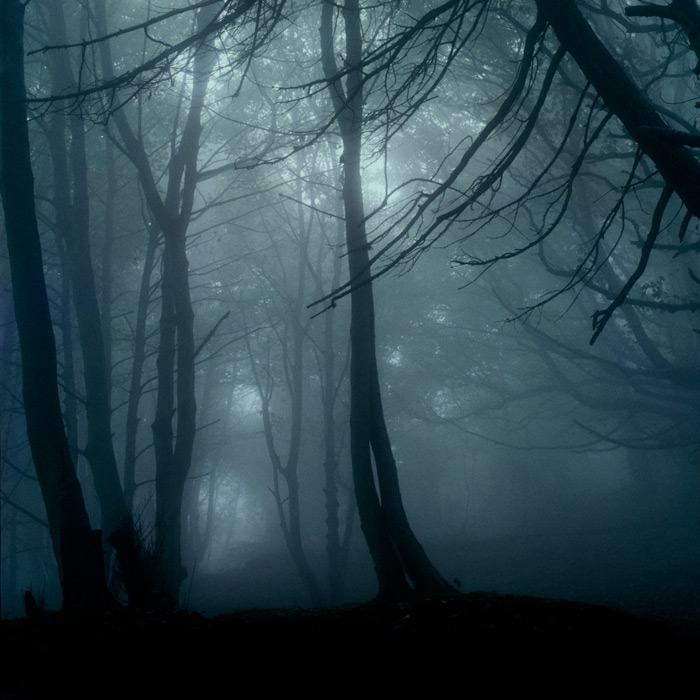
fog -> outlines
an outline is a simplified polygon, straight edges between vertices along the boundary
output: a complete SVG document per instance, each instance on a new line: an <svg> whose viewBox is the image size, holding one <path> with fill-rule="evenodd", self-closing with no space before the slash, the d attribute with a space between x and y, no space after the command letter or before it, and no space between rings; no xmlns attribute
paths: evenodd
<svg viewBox="0 0 700 700"><path fill-rule="evenodd" d="M355 492L372 493L387 523L396 515L395 496L383 465L395 462L406 519L444 584L462 592L484 590L600 603L700 630L700 311L697 213L656 156L576 58L575 47L558 55L560 31L534 32L536 3L491 2L489 14L457 1L441 35L437 23L407 32L436 2L360 4L362 71L347 58L354 31L328 3L289 3L280 15L257 16L225 2L198 3L198 14L173 0L147 14L144 4L34 0L26 9L24 61L34 198L53 333L63 425L91 528L101 531L108 589L120 602L135 600L113 537L128 520L159 603L212 615L242 608L324 605L372 599L384 584L372 538L372 507ZM2 488L2 617L23 616L25 590L45 609L60 609L65 594L52 542L45 487L28 434L21 368L31 351L20 345L9 249L2 243L0 321ZM587 3L585 19L644 97L676 130L697 138L697 58L685 40L671 41L669 31L633 32L623 2ZM425 593L396 533L385 523L406 587ZM91 43L87 40L158 18L149 28ZM11 219L6 185L2 192L9 243ZM319 23L334 32L323 54ZM697 144L678 147L697 164ZM351 91L353 77L362 76L362 94ZM118 495L103 484L116 473Z"/></svg>

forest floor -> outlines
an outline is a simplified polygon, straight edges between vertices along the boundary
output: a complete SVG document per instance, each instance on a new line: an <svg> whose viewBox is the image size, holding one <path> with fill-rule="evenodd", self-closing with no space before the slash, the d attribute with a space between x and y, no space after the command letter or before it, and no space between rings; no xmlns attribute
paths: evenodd
<svg viewBox="0 0 700 700"><path fill-rule="evenodd" d="M613 609L581 603L490 593L474 593L392 602L374 602L316 609L248 610L209 619L192 613L140 612L122 609L99 615L52 613L2 622L2 664L0 698L10 700L57 696L68 692L67 697L148 697L183 696L190 691L201 697L227 690L226 694L263 695L284 690L305 695L335 695L356 686L411 690L415 684L430 683L432 694L460 692L488 685L489 692L475 692L478 698L504 687L560 688L564 698L583 685L601 682L626 688L646 688L653 679L663 683L666 696L673 685L697 674L700 646L698 631L678 629L661 621L646 620Z"/></svg>

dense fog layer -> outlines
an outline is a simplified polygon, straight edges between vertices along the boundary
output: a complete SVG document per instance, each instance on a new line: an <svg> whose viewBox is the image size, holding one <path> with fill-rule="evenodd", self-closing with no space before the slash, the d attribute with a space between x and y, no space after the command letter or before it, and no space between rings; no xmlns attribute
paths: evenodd
<svg viewBox="0 0 700 700"><path fill-rule="evenodd" d="M197 14L180 3L33 0L25 16L25 73L36 208L54 336L63 422L91 525L102 532L109 589L126 602L121 570L107 537L112 526L91 458L111 440L122 494L152 574L183 607L212 614L243 607L324 604L370 599L378 582L357 509L351 457L351 297L360 289L372 291L381 402L408 520L429 558L447 582L462 591L486 590L584 600L700 625L700 356L698 220L620 115L599 96L571 48L561 53L554 29L532 33L548 2L454 2L436 18L421 24L438 2L360 3L362 71L352 65L349 20L324 3L268 3L263 14L246 14L244 3L205 2ZM25 424L20 352L7 247L0 258L0 357L2 380L2 616L22 615L25 590L47 609L61 607L60 579ZM697 136L697 58L675 22L623 14L625 2L574 3L622 69L674 130ZM366 230L374 281L357 284L348 273L352 132L363 142L358 172L365 203L355 225ZM331 22L336 75L329 77L318 38L323 4ZM90 330L103 347L108 379L96 373ZM101 400L107 411L101 429L93 413ZM105 36L152 20L147 29ZM352 77L361 76L363 94L352 92Z"/></svg>

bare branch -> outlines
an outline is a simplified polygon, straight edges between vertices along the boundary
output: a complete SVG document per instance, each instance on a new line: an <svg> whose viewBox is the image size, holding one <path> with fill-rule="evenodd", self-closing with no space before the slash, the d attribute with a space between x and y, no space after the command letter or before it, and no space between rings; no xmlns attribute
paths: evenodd
<svg viewBox="0 0 700 700"><path fill-rule="evenodd" d="M50 525L45 520L37 516L27 509L21 506L7 496L4 492L0 491L0 499L5 503L9 505L25 515L38 524L48 529Z"/></svg>
<svg viewBox="0 0 700 700"><path fill-rule="evenodd" d="M194 353L194 358L196 358L206 345L213 337L221 324L229 317L231 311L226 311L220 318L213 327L207 334L196 349Z"/></svg>
<svg viewBox="0 0 700 700"><path fill-rule="evenodd" d="M56 45L48 45L41 48L31 51L26 55L31 55L39 53L45 53L50 51L74 48L80 48L84 50L89 46L101 42L110 40L141 29L145 31L153 25L170 18L186 12L191 12L203 7L219 2L221 0L203 0L196 4L172 10L145 21L110 33L96 38L83 40L79 42Z"/></svg>
<svg viewBox="0 0 700 700"><path fill-rule="evenodd" d="M672 185L666 184L662 192L652 217L651 228L645 240L637 267L611 304L604 311L596 311L593 315L593 326L594 332L590 342L591 346L600 334L614 312L625 300L629 292L646 268L654 243L660 232L663 215L673 193Z"/></svg>

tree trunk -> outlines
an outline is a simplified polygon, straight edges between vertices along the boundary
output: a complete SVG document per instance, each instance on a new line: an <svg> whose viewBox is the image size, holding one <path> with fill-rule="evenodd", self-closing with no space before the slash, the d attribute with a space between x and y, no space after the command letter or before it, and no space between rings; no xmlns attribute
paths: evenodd
<svg viewBox="0 0 700 700"><path fill-rule="evenodd" d="M128 156L136 167L149 209L164 238L161 281L162 303L159 351L157 361L158 391L156 414L152 426L156 459L156 512L155 555L161 595L174 606L178 603L180 585L185 575L181 562L181 510L185 481L190 468L196 428L194 318L190 294L187 251L187 231L191 218L197 181L197 167L202 110L210 76L215 64L214 47L204 42L195 48L192 69L192 94L187 119L178 145L174 145L168 167L168 182L165 196L161 197L142 141L133 130L122 110L114 111L113 118ZM108 41L100 43L103 78L113 78L113 62ZM215 18L221 7L216 3L200 9L197 16L198 28L202 29ZM99 34L107 34L106 10L104 0L95 4L95 18ZM176 414L176 431L171 425Z"/></svg>
<svg viewBox="0 0 700 700"><path fill-rule="evenodd" d="M57 225L64 240L82 353L86 398L87 442L83 452L90 465L101 509L103 526L108 540L115 549L122 577L131 603L139 607L146 603L148 586L141 545L136 533L130 511L124 498L112 442L110 369L107 364L102 323L94 275L90 242L88 176L84 125L78 114L69 117L70 148L67 143L66 120L62 114L53 115L49 141L56 196ZM72 71L64 51L50 63L53 93L58 94L73 87ZM62 44L66 42L65 22L61 4L51 2L49 6L50 38L53 44ZM70 167L66 158L70 151ZM69 188L72 179L73 193Z"/></svg>
<svg viewBox="0 0 700 700"><path fill-rule="evenodd" d="M64 423L73 463L78 468L78 416L73 339L73 326L70 278L69 277L65 245L60 235L57 231L55 237L60 255L62 272L61 279L61 317L60 321L62 352L63 359L61 377L64 395L63 412Z"/></svg>
<svg viewBox="0 0 700 700"><path fill-rule="evenodd" d="M34 202L33 174L31 169L25 96L23 56L23 28L24 6L20 0L1 0L2 76L0 82L2 102L2 193L13 289L14 304L22 357L23 393L29 442L47 513L54 553L58 564L65 607L82 606L103 607L108 599L104 576L100 533L91 529L63 426L57 384L55 339L52 330Z"/></svg>
<svg viewBox="0 0 700 700"><path fill-rule="evenodd" d="M124 495L128 507L133 513L134 499L136 488L136 452L139 422L138 410L143 390L142 379L143 369L146 358L146 325L151 292L151 278L154 266L155 255L158 243L158 228L154 225L149 225L149 234L141 280L136 315L133 345L133 357L128 398L125 430L124 457Z"/></svg>
<svg viewBox="0 0 700 700"><path fill-rule="evenodd" d="M339 515L340 507L338 481L338 469L339 465L336 435L335 407L338 388L335 363L334 332L334 314L330 311L324 315L324 337L322 351L321 375L323 379L322 391L324 450L324 472L325 478L324 491L326 502L326 547L328 559L328 585L331 604L338 604L342 599L347 559L347 548L342 547ZM340 285L341 267L340 255L334 254L333 261L333 274L331 282L331 290L336 288ZM337 245L340 249L343 237L342 210L338 218ZM346 522L345 540L349 537L352 518ZM319 283L317 296L323 296L323 290ZM354 504L348 503L348 509L354 511ZM336 199L336 209L340 208L340 203Z"/></svg>
<svg viewBox="0 0 700 700"><path fill-rule="evenodd" d="M262 406L264 434L272 468L273 492L286 545L299 575L309 595L312 605L320 605L322 601L321 588L308 560L303 544L301 530L301 507L298 476L302 431L304 373L303 368L303 346L304 332L300 317L303 299L306 246L308 242L308 234L300 241L299 264L300 277L296 294L286 317L287 328L291 327L291 350L287 342L281 342L282 362L286 367L287 391L291 406L291 422L289 436L289 449L284 465L276 448L270 405L274 384L273 373L269 367L266 373L268 380L264 387L249 346L251 366ZM282 482L286 485L286 495L283 489ZM304 227L301 220L300 230Z"/></svg>
<svg viewBox="0 0 700 700"><path fill-rule="evenodd" d="M375 317L361 179L361 150L363 99L362 90L362 33L358 0L347 0L342 9L346 39L345 71L347 75L345 88L341 82L333 54L332 20L334 4L328 1L323 2L321 26L322 61L342 137L344 172L343 195L349 268L353 288L351 294L351 454L356 495L362 528L368 543L378 578L380 596L397 597L410 591L409 581L416 591L423 593L445 592L453 590L434 568L412 532L402 503L396 467L384 419L376 358ZM379 494L375 487L372 456L376 470Z"/></svg>
<svg viewBox="0 0 700 700"><path fill-rule="evenodd" d="M186 230L174 229L165 234L161 283L162 306L157 364L158 386L156 413L152 426L156 459L156 529L155 554L158 567L161 591L175 606L178 600L180 584L186 575L181 562L181 509L185 483L190 468L195 432L196 405L194 391L194 350L193 315L189 293L188 261L186 254ZM173 412L177 414L175 435L173 431Z"/></svg>
<svg viewBox="0 0 700 700"><path fill-rule="evenodd" d="M214 492L215 470L215 450L211 450L211 441L204 442L200 438L196 443L193 455L191 470L197 472L186 485L183 498L183 526L182 530L183 552L183 560L192 572L203 559L209 543L211 513L209 509L204 528L202 528L200 502L203 479L201 472L206 468L210 469L208 482L209 488L209 507L212 508L212 496ZM202 409L198 415L199 431L205 430L212 422L211 409L214 403L213 398L215 385L216 366L211 360L206 369L201 397Z"/></svg>

